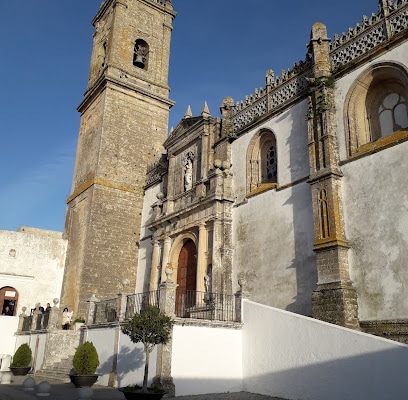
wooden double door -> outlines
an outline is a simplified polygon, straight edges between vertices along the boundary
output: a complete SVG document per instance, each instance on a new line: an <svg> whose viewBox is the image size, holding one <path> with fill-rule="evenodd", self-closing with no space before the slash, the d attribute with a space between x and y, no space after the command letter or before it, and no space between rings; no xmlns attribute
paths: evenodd
<svg viewBox="0 0 408 400"><path fill-rule="evenodd" d="M180 317L184 317L187 309L195 305L197 273L197 249L193 240L189 239L184 244L181 250L178 258L177 275L177 282L178 286L176 292L176 315Z"/></svg>

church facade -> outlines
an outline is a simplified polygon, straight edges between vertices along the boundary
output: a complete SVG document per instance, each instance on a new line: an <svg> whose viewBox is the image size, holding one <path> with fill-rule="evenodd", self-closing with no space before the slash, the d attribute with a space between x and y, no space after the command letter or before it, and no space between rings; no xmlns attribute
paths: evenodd
<svg viewBox="0 0 408 400"><path fill-rule="evenodd" d="M265 86L238 102L226 97L221 106L221 118L212 117L205 103L200 116L192 116L190 109L164 142L165 154L148 169L138 270L137 292L155 290L165 279L165 267L170 267L179 290L187 292L233 294L240 289L254 301L344 326L406 341L406 323L408 312L405 291L408 278L404 260L408 259L408 226L406 222L407 152L408 124L407 104L408 86L407 28L408 2L379 0L377 14L371 15L342 35L329 40L324 24L316 23L312 28L308 52L304 59L276 78L273 71L266 71Z"/></svg>
<svg viewBox="0 0 408 400"><path fill-rule="evenodd" d="M71 195L68 199L64 238L68 241L60 305L83 317L87 311L87 301L97 288L99 299L114 299L118 293L154 293L170 274L177 284L176 315L183 316L182 305L241 293L256 302L354 329L407 341L408 304L406 300L408 247L407 143L408 135L408 0L378 0L378 11L340 36L328 39L325 25L313 24L307 55L278 77L270 70L266 72L264 86L242 100L225 97L220 107L221 117L212 116L205 103L199 116L192 116L191 109L168 135L168 118L173 102L169 97L168 77L172 23L176 15L170 0L105 0L92 21L95 31L88 86L78 110L81 115L77 154Z"/></svg>

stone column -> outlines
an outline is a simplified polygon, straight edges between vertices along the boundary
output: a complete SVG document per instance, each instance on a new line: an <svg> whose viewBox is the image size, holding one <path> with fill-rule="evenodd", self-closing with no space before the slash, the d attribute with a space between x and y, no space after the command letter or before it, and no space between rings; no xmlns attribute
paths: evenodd
<svg viewBox="0 0 408 400"><path fill-rule="evenodd" d="M40 303L36 303L35 306L35 310L32 317L31 331L37 330L37 324L38 316L42 313L39 311Z"/></svg>
<svg viewBox="0 0 408 400"><path fill-rule="evenodd" d="M126 295L122 293L118 293L118 321L124 321L126 318L127 297Z"/></svg>
<svg viewBox="0 0 408 400"><path fill-rule="evenodd" d="M94 323L95 303L98 302L95 291L92 294L91 298L87 301L87 309L86 324L89 325L93 324Z"/></svg>
<svg viewBox="0 0 408 400"><path fill-rule="evenodd" d="M171 238L167 236L164 241L163 248L163 254L161 270L161 282L165 282L166 280L166 275L165 270L167 265L169 261L169 256L171 245Z"/></svg>
<svg viewBox="0 0 408 400"><path fill-rule="evenodd" d="M175 387L171 373L172 347L172 339L170 339L169 343L165 345L158 345L157 354L156 375L153 380L153 386L160 387L167 391L169 397L175 397ZM173 318L175 315L175 309L176 289L178 285L172 282L169 276L169 280L160 284L160 311Z"/></svg>
<svg viewBox="0 0 408 400"><path fill-rule="evenodd" d="M309 46L313 60L313 76L310 80L310 92L307 117L308 121L308 130L310 170L309 182L311 186L314 224L314 251L316 255L318 278L317 286L312 296L312 307L313 317L335 324L358 330L359 326L358 319L357 295L350 278L347 252L350 247L346 239L341 184L343 176L339 164L338 141L335 104L334 98L335 94L334 78L331 74L330 51L330 43L325 25L321 23L315 23L312 28L311 39Z"/></svg>
<svg viewBox="0 0 408 400"><path fill-rule="evenodd" d="M153 240L153 244L152 259L151 263L150 280L149 291L153 291L157 290L158 286L158 281L160 264L160 248L159 241L157 240Z"/></svg>
<svg viewBox="0 0 408 400"><path fill-rule="evenodd" d="M26 313L24 312L28 309L26 307L22 307L22 311L19 315L19 321L17 330L17 334L21 333L23 328L24 322L24 318L26 317Z"/></svg>
<svg viewBox="0 0 408 400"><path fill-rule="evenodd" d="M169 213L173 212L174 205L173 201L174 201L175 188L173 180L169 180L168 184L167 193L167 207L166 212ZM170 155L169 158L168 176L175 176L176 157L174 155Z"/></svg>
<svg viewBox="0 0 408 400"><path fill-rule="evenodd" d="M213 233L213 244L212 267L212 293L222 293L222 264L221 260L222 232L222 225L219 219L214 220Z"/></svg>
<svg viewBox="0 0 408 400"><path fill-rule="evenodd" d="M206 292L205 286L205 282L204 278L206 274L207 262L206 263L207 240L207 231L204 221L199 226L199 236L198 249L197 272L197 279L196 286L198 292Z"/></svg>
<svg viewBox="0 0 408 400"><path fill-rule="evenodd" d="M54 330L54 331L58 329L59 325L60 310L58 306L56 305L60 302L59 301L56 297L53 301L54 305L51 309L49 313L48 328L48 330Z"/></svg>
<svg viewBox="0 0 408 400"><path fill-rule="evenodd" d="M242 288L240 288L240 290L236 292L235 297L235 322L242 322L242 303L243 295Z"/></svg>

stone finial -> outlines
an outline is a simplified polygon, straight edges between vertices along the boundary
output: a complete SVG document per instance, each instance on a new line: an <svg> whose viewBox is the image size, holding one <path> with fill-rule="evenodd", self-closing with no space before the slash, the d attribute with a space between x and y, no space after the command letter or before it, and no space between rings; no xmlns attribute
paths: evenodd
<svg viewBox="0 0 408 400"><path fill-rule="evenodd" d="M328 39L327 34L327 29L326 25L320 22L317 22L313 24L310 37L311 40L326 40Z"/></svg>
<svg viewBox="0 0 408 400"><path fill-rule="evenodd" d="M311 52L314 66L313 67L314 78L326 77L331 75L330 48L330 40L327 36L327 28L323 23L317 22L313 26L311 32L311 38L309 46L309 51Z"/></svg>
<svg viewBox="0 0 408 400"><path fill-rule="evenodd" d="M227 97L225 98L224 98L222 103L221 108L226 108L224 109L230 108L234 106L234 102L232 98L231 97Z"/></svg>
<svg viewBox="0 0 408 400"><path fill-rule="evenodd" d="M190 105L188 105L186 112L184 116L184 118L190 118L192 117L192 113Z"/></svg>
<svg viewBox="0 0 408 400"><path fill-rule="evenodd" d="M266 85L273 85L275 81L274 76L274 71L272 69L268 69L266 73Z"/></svg>
<svg viewBox="0 0 408 400"><path fill-rule="evenodd" d="M201 116L206 117L207 117L211 116L208 106L206 101L205 100L204 105L201 112Z"/></svg>

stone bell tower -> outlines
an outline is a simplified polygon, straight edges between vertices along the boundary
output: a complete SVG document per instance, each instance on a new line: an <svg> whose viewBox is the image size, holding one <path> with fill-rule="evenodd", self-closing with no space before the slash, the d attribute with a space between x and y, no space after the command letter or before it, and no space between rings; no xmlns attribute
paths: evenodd
<svg viewBox="0 0 408 400"><path fill-rule="evenodd" d="M127 290L134 290L137 275L138 249L146 169L162 153L162 144L167 136L169 110L174 103L169 98L168 76L172 23L175 16L171 0L105 0L91 23L94 27L93 45L88 86L78 110L81 115L75 167L71 194L67 200L67 211L65 225L65 235L69 241L61 301L61 306L67 306L76 316L85 315L86 301L90 296L92 290L98 289L98 298L114 298L123 288L123 282L127 282Z"/></svg>

